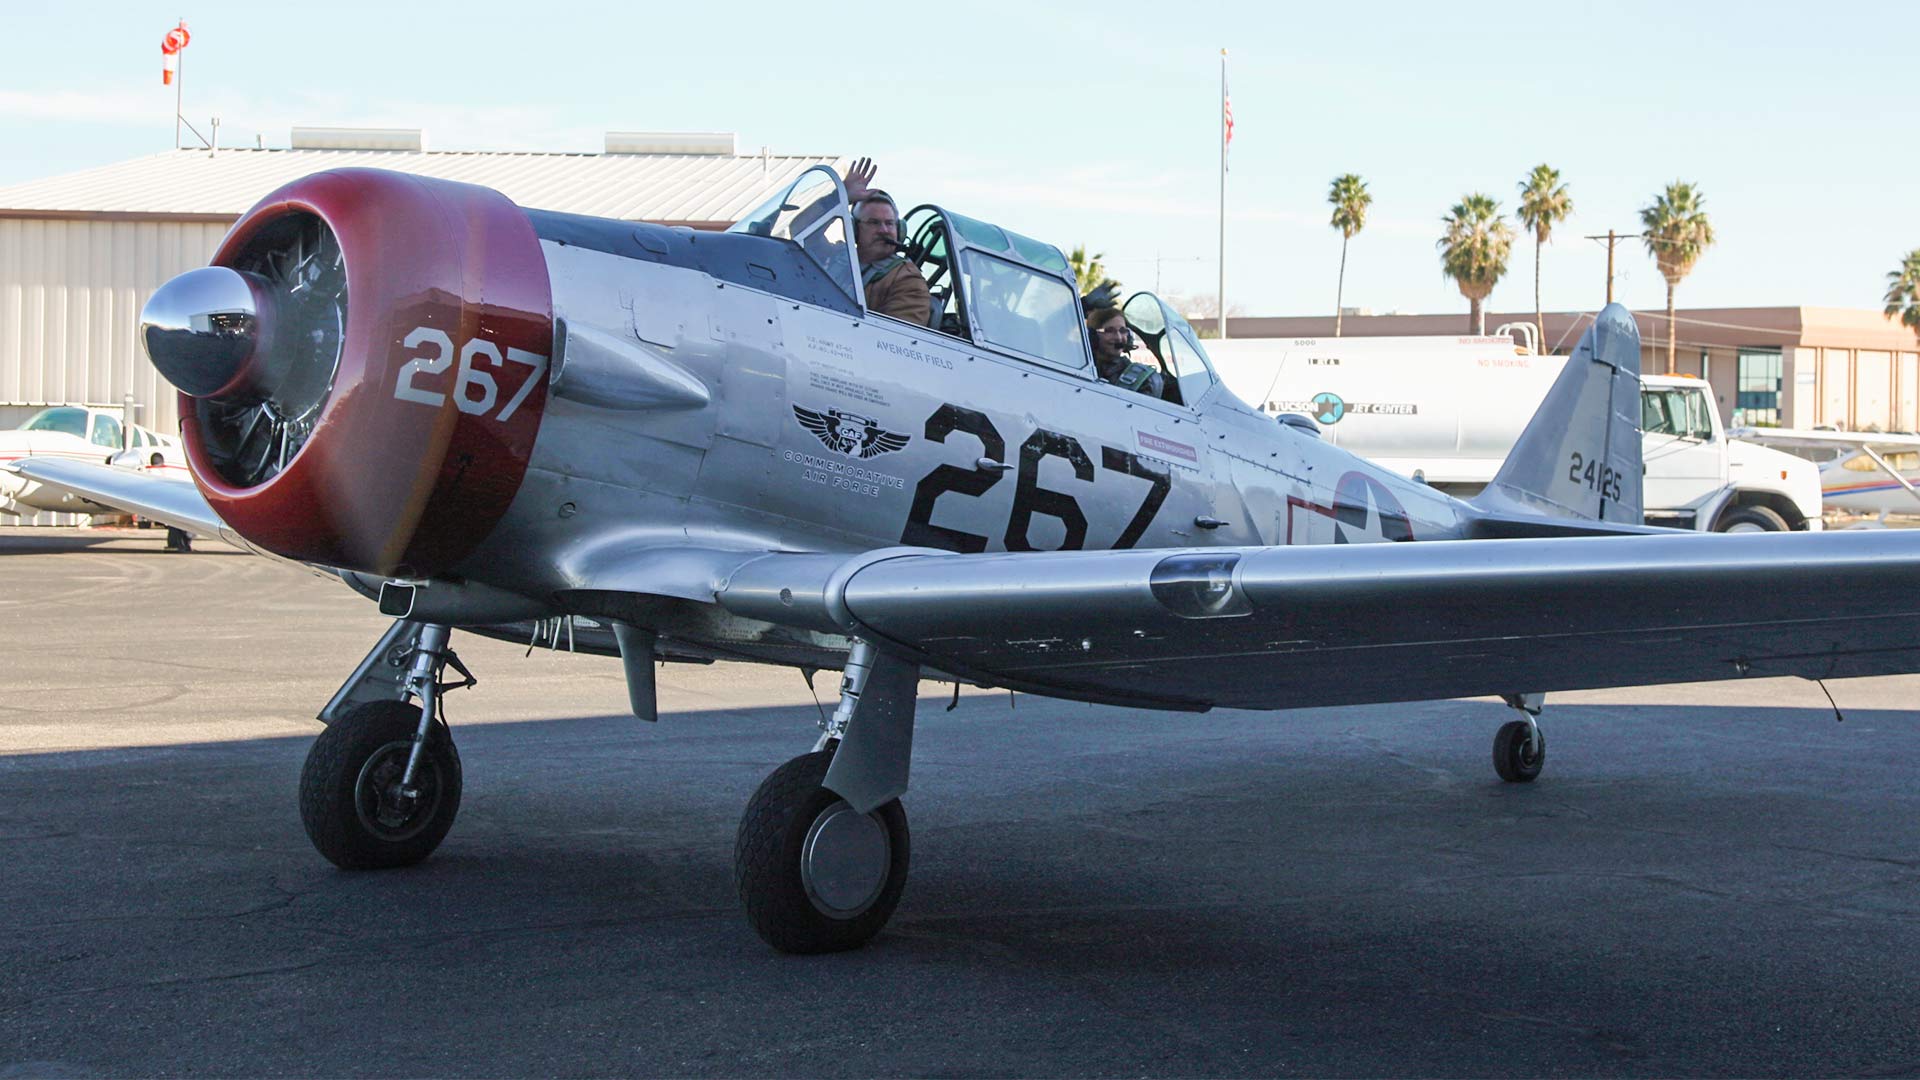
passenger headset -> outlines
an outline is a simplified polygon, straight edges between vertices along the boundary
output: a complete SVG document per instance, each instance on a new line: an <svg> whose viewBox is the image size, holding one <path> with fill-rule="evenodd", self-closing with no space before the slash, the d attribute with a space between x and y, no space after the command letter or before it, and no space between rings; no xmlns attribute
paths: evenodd
<svg viewBox="0 0 1920 1080"><path fill-rule="evenodd" d="M1130 323L1122 316L1116 320L1109 320L1102 324L1100 331L1090 331L1089 336L1092 337L1096 334L1102 332L1116 321L1126 330L1126 337L1122 349L1123 354L1130 360L1131 355L1141 344Z"/></svg>

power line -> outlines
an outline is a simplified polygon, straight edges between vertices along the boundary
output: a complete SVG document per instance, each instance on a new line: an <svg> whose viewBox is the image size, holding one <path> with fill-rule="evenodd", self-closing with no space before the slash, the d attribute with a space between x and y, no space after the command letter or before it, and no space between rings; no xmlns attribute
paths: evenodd
<svg viewBox="0 0 1920 1080"><path fill-rule="evenodd" d="M1161 291L1162 267L1164 263L1207 262L1213 261L1210 257L1200 256L1181 256L1167 257L1156 253L1156 256L1125 256L1103 259L1108 263L1153 262L1155 266L1154 291L1157 295Z"/></svg>
<svg viewBox="0 0 1920 1080"><path fill-rule="evenodd" d="M1674 323L1702 327L1748 331L1761 334L1781 334L1790 333L1781 328L1727 323L1708 320L1691 319L1675 316ZM1577 312L1549 351L1556 351L1586 323L1594 322L1597 316L1594 312ZM1739 348L1735 345L1680 337L1676 335L1673 342L1676 346L1707 348ZM1629 309L1629 313L1639 319L1643 318L1649 321L1656 332L1666 320L1664 309L1637 311ZM1657 347L1667 344L1666 339L1656 334L1641 338L1642 347Z"/></svg>
<svg viewBox="0 0 1920 1080"><path fill-rule="evenodd" d="M1605 235L1589 235L1584 238L1604 243L1607 249L1606 302L1610 304L1614 302L1614 293L1613 286L1615 275L1614 248L1620 240L1639 239L1650 244L1680 244L1684 241L1652 236L1648 233L1620 233L1610 229Z"/></svg>

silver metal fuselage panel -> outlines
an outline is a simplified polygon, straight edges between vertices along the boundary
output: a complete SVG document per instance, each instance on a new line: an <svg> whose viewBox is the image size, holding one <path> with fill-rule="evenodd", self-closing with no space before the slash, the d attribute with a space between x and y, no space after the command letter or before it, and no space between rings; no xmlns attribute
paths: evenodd
<svg viewBox="0 0 1920 1080"><path fill-rule="evenodd" d="M1462 535L1462 504L1265 418L1218 386L1194 407L1176 405L883 317L854 318L675 267L544 241L558 320L658 356L703 383L711 395L705 406L618 410L552 396L523 486L506 518L460 570L470 577L540 597L605 587L607 567L653 548L850 552L901 544L971 551L1138 548L1346 543ZM691 600L712 599L712 590L663 579L658 591Z"/></svg>

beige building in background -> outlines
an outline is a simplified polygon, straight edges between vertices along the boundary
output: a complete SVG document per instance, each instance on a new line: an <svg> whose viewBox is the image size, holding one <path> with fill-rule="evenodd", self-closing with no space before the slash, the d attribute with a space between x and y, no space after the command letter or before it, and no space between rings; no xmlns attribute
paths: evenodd
<svg viewBox="0 0 1920 1080"><path fill-rule="evenodd" d="M0 187L0 421L14 427L42 405L70 403L120 404L131 396L135 423L166 432L177 431L176 396L148 362L136 339L140 309L158 285L186 270L206 265L228 228L263 195L303 175L338 167L375 167L489 186L525 207L704 229L725 229L811 165L844 165L835 156L739 155L731 134L608 133L603 153L426 152L418 130L295 128L289 149L175 150L44 180Z"/></svg>
<svg viewBox="0 0 1920 1080"><path fill-rule="evenodd" d="M1912 331L1874 310L1804 307L1682 308L1676 312L1676 371L1710 380L1724 423L1920 432L1920 342ZM1345 315L1341 329L1346 336L1458 335L1466 330L1464 313L1438 315ZM1333 317L1229 317L1230 338L1314 338L1332 336ZM1643 343L1642 370L1656 374L1666 369L1667 321L1664 310L1634 312ZM1592 321L1592 313L1545 313L1545 351L1567 353ZM1489 313L1487 327L1533 322L1533 313Z"/></svg>

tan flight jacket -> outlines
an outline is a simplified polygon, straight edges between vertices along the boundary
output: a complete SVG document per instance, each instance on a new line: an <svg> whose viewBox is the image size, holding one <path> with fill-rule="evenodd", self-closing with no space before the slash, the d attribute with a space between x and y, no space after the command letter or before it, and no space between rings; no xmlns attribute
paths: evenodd
<svg viewBox="0 0 1920 1080"><path fill-rule="evenodd" d="M927 325L931 308L930 288L918 267L911 260L904 260L866 287L867 310L922 326Z"/></svg>

